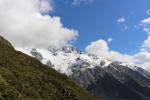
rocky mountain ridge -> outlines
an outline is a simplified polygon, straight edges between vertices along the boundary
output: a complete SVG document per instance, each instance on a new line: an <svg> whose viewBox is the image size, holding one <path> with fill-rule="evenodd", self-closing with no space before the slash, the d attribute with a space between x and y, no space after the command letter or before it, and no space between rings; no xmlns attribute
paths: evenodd
<svg viewBox="0 0 150 100"><path fill-rule="evenodd" d="M33 53L36 55L31 55L37 58L42 62L48 65L53 65L53 68L58 71L62 73L64 73L76 81L76 83L90 91L96 94L97 96L102 97L103 100L150 100L150 72L144 69L133 64L123 63L125 62L112 61L105 59L101 57L83 52L74 47L69 45L70 46L64 46L63 48L59 49L53 49L51 48L42 50L40 49L36 49L36 52ZM62 66L63 67L58 67L58 66Z"/></svg>

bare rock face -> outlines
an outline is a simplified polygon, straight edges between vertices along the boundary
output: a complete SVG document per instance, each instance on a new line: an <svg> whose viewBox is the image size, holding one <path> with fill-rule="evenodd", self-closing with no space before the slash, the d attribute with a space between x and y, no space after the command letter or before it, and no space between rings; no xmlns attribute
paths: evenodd
<svg viewBox="0 0 150 100"><path fill-rule="evenodd" d="M94 68L85 70L83 71L79 71L75 73L72 74L71 77L73 79L81 86L94 93L98 96L99 96L104 100L149 100L150 98L150 79L144 76L139 72L132 69L126 66L119 65L115 62L116 63L112 63L108 66L104 68L98 66ZM148 72L145 73L149 75Z"/></svg>
<svg viewBox="0 0 150 100"><path fill-rule="evenodd" d="M46 65L48 65L48 66L53 68L54 66L50 60L48 61L47 61Z"/></svg>
<svg viewBox="0 0 150 100"><path fill-rule="evenodd" d="M41 61L42 59L43 61L43 56L38 52L37 51L34 47L31 51L32 56L36 58Z"/></svg>
<svg viewBox="0 0 150 100"><path fill-rule="evenodd" d="M79 53L80 52L79 49L78 49L75 47L71 45L67 45L62 47L62 51L64 51L66 53L70 53L75 52Z"/></svg>

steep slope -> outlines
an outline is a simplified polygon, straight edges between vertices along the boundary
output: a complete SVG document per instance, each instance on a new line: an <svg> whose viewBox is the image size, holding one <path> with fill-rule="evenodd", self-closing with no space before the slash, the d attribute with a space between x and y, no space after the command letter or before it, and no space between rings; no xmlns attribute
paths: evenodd
<svg viewBox="0 0 150 100"><path fill-rule="evenodd" d="M4 38L0 37L0 100L99 100L94 96L90 94L83 89L79 87L72 81L64 75L59 73L52 69L42 64L37 60L20 52L16 51L15 50L8 41L7 42Z"/></svg>
<svg viewBox="0 0 150 100"><path fill-rule="evenodd" d="M98 96L99 96L104 100L150 100L150 79L147 78L140 74L136 71L128 67L115 63L111 63L110 65L104 68L98 66L92 69L88 69L84 71L77 71L77 72L72 74L71 76L77 83L83 87L87 88L88 90L93 92L94 93Z"/></svg>

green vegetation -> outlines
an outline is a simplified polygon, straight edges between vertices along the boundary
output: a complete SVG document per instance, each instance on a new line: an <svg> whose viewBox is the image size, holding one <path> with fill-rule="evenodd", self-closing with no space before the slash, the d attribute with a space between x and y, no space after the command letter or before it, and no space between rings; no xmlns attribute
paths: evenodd
<svg viewBox="0 0 150 100"><path fill-rule="evenodd" d="M4 38L0 37L0 100L98 100L98 98L93 95L90 94L83 89L78 86L71 80L66 76L57 72L54 70L42 64L37 60L31 57L20 52L15 50L8 41L7 42Z"/></svg>

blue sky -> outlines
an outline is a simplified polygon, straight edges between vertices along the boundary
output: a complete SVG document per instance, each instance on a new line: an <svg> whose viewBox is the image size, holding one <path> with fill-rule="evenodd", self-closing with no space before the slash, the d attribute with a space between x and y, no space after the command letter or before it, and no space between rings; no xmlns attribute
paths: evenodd
<svg viewBox="0 0 150 100"><path fill-rule="evenodd" d="M82 50L95 55L114 61L120 61L135 64L143 64L139 66L146 67L150 69L150 11L150 0L12 0L0 0L0 34L5 38L10 41L15 48L24 52L26 49L33 48L40 48L45 49L50 46L60 48L65 45L70 41L77 47Z"/></svg>
<svg viewBox="0 0 150 100"><path fill-rule="evenodd" d="M88 3L83 2L79 4L75 5L72 4L73 0L67 0L64 2L65 0L55 0L54 3L54 10L51 14L51 15L60 16L63 24L66 27L75 29L79 31L79 36L75 42L74 40L74 45L75 45L81 49L84 50L84 48L88 45L93 41L100 39L107 41L108 38L112 38L112 42L108 44L111 49L122 53L130 54L134 54L138 52L143 42L147 37L147 33L143 31L143 27L141 26L140 25L141 21L146 18L150 16L146 13L149 8L150 10L150 5L149 7L150 1L148 0L93 0L93 2ZM119 22L116 21L120 19L118 18L124 18L125 21L119 23Z"/></svg>

